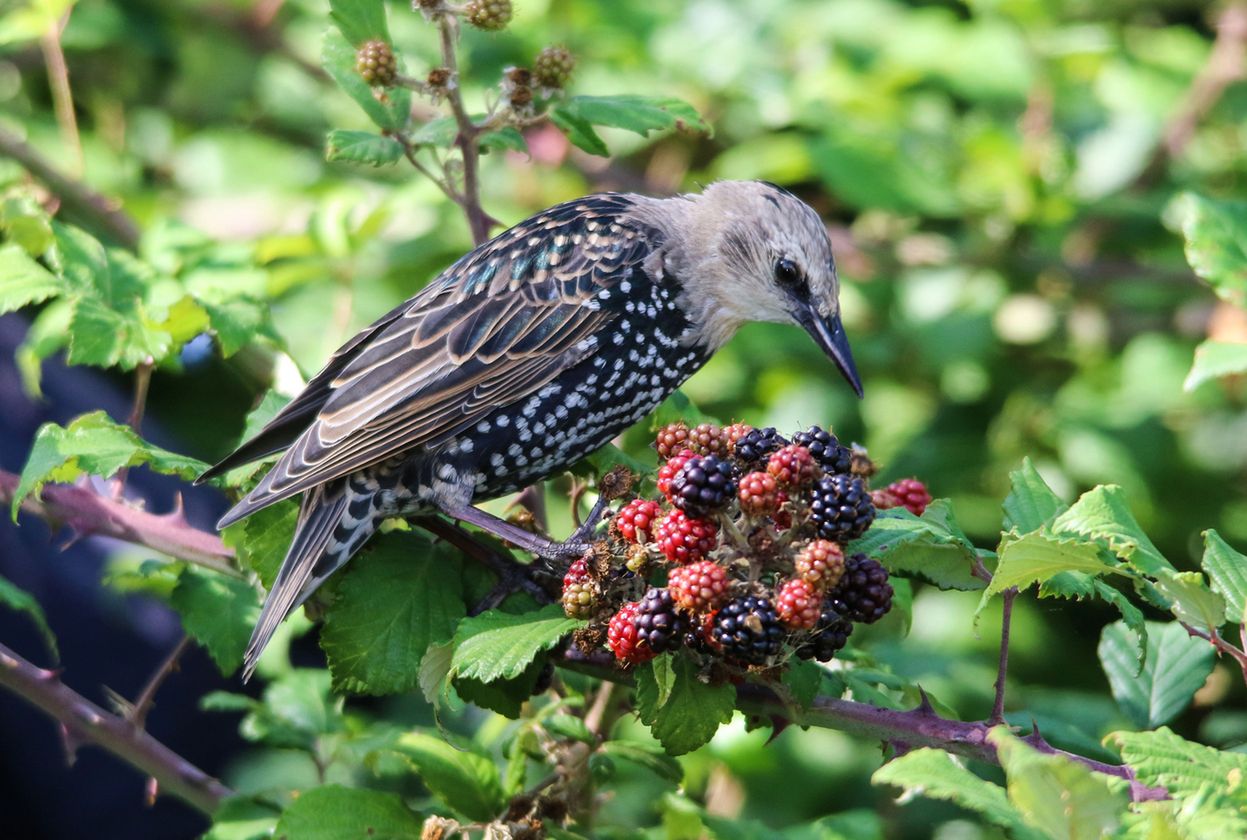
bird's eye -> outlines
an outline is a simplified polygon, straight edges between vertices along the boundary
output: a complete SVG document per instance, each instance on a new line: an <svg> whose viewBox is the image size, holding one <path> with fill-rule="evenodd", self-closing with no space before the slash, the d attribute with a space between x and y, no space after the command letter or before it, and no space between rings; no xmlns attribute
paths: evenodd
<svg viewBox="0 0 1247 840"><path fill-rule="evenodd" d="M784 257L776 260L774 271L776 282L783 287L796 289L804 286L804 279L796 264L789 258Z"/></svg>

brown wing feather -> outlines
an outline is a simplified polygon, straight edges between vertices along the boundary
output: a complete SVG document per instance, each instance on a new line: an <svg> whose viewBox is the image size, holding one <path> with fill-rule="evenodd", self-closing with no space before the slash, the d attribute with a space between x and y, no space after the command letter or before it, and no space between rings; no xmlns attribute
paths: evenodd
<svg viewBox="0 0 1247 840"><path fill-rule="evenodd" d="M221 520L225 525L279 500L420 446L431 448L484 418L498 406L523 400L593 351L592 337L615 312L602 306L596 295L622 280L657 244L652 231L618 219L631 202L624 196L602 196L554 208L508 231L451 267L383 328L369 337L333 375L329 394L316 418L251 493Z"/></svg>

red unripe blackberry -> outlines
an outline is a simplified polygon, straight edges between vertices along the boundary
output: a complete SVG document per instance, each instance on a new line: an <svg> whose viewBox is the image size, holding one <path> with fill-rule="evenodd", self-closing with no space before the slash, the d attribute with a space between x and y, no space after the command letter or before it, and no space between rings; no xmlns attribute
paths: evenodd
<svg viewBox="0 0 1247 840"><path fill-rule="evenodd" d="M622 508L615 518L615 526L627 542L643 544L653 539L655 524L662 514L661 508L657 502L644 499L633 499Z"/></svg>
<svg viewBox="0 0 1247 840"><path fill-rule="evenodd" d="M572 618L589 618L597 611L597 588L594 581L590 578L587 561L581 557L572 563L563 579L562 602L565 613Z"/></svg>
<svg viewBox="0 0 1247 840"><path fill-rule="evenodd" d="M781 622L788 627L795 630L811 629L816 626L822 609L822 594L804 579L798 578L784 583L777 592L775 607Z"/></svg>
<svg viewBox="0 0 1247 840"><path fill-rule="evenodd" d="M569 80L576 63L575 58L567 48L563 46L556 45L543 48L538 54L534 61L533 72L536 83L543 88L563 88Z"/></svg>
<svg viewBox="0 0 1247 840"><path fill-rule="evenodd" d="M845 562L845 571L839 583L828 594L827 603L836 612L852 621L866 623L873 623L883 617L890 610L894 593L886 569L876 560L860 553L851 556Z"/></svg>
<svg viewBox="0 0 1247 840"><path fill-rule="evenodd" d="M789 441L782 437L773 426L762 429L752 429L736 441L733 453L734 457L746 467L757 468L763 467L770 454L787 445Z"/></svg>
<svg viewBox="0 0 1247 840"><path fill-rule="evenodd" d="M767 462L767 472L775 478L779 485L788 488L802 488L813 482L819 473L819 467L810 451L802 445L790 444L771 454Z"/></svg>
<svg viewBox="0 0 1247 840"><path fill-rule="evenodd" d="M795 648L796 655L802 659L814 659L825 662L834 658L835 654L844 647L853 630L853 624L826 604L820 615L814 632L809 639Z"/></svg>
<svg viewBox="0 0 1247 840"><path fill-rule="evenodd" d="M656 654L675 649L679 647L688 628L687 619L677 611L672 595L666 588L650 588L640 602L634 620L637 633L637 644L647 648Z"/></svg>
<svg viewBox="0 0 1247 840"><path fill-rule="evenodd" d="M770 599L753 596L746 596L732 600L715 614L712 638L723 650L725 658L739 663L763 665L779 653L786 633Z"/></svg>
<svg viewBox="0 0 1247 840"><path fill-rule="evenodd" d="M826 476L815 483L810 493L810 519L815 524L819 536L843 544L858 538L864 534L875 518L875 509L869 493L861 479L847 474Z"/></svg>
<svg viewBox="0 0 1247 840"><path fill-rule="evenodd" d="M669 458L659 469L657 475L657 486L660 492L670 500L671 496L671 482L688 460L696 457L692 450L685 448Z"/></svg>
<svg viewBox="0 0 1247 840"><path fill-rule="evenodd" d="M924 483L915 478L907 478L889 484L882 492L888 494L897 501L895 506L903 506L916 516L921 516L932 500L931 496Z"/></svg>
<svg viewBox="0 0 1247 840"><path fill-rule="evenodd" d="M708 423L702 423L689 432L689 447L701 455L712 455L725 458L727 445L721 430L718 426Z"/></svg>
<svg viewBox="0 0 1247 840"><path fill-rule="evenodd" d="M380 40L369 40L362 44L356 52L356 72L370 85L388 87L393 85L397 76L397 62L391 47L387 42Z"/></svg>
<svg viewBox="0 0 1247 840"><path fill-rule="evenodd" d="M901 501L886 488L879 488L871 491L871 499L877 510L886 510L901 507Z"/></svg>
<svg viewBox="0 0 1247 840"><path fill-rule="evenodd" d="M689 517L682 511L677 509L672 511L658 523L655 537L660 549L670 562L681 564L689 563L701 560L716 547L718 527L715 523Z"/></svg>
<svg viewBox="0 0 1247 840"><path fill-rule="evenodd" d="M819 592L825 592L836 586L843 576L845 568L845 560L842 550L837 544L825 539L819 539L811 542L800 549L794 560L794 572L797 577L805 581Z"/></svg>
<svg viewBox="0 0 1247 840"><path fill-rule="evenodd" d="M639 636L636 620L640 605L636 601L624 604L611 618L608 625L607 639L608 645L618 661L631 664L640 664L653 658L656 654L652 649L639 643Z"/></svg>
<svg viewBox="0 0 1247 840"><path fill-rule="evenodd" d="M738 489L738 498L741 510L748 515L759 516L773 515L779 510L779 498L778 483L774 476L766 472L755 471L744 476L740 481Z"/></svg>
<svg viewBox="0 0 1247 840"><path fill-rule="evenodd" d="M510 22L513 12L511 0L469 0L464 9L465 19L472 25L482 30L493 31L501 30Z"/></svg>
<svg viewBox="0 0 1247 840"><path fill-rule="evenodd" d="M793 523L793 519L791 510L785 510L784 506L789 500L787 494L781 490L777 495L778 510L772 517L773 522L776 528L781 531L791 528Z"/></svg>
<svg viewBox="0 0 1247 840"><path fill-rule="evenodd" d="M689 443L690 430L684 422L675 422L662 427L656 435L654 445L660 459L668 459L686 449L691 450Z"/></svg>
<svg viewBox="0 0 1247 840"><path fill-rule="evenodd" d="M667 586L678 608L694 614L710 612L720 606L726 598L729 590L729 579L726 570L712 560L702 560L672 569L668 576Z"/></svg>
<svg viewBox="0 0 1247 840"><path fill-rule="evenodd" d="M851 449L842 445L834 435L818 426L811 426L807 431L798 433L793 436L793 442L806 447L827 474L848 474L852 471L853 454Z"/></svg>
<svg viewBox="0 0 1247 840"><path fill-rule="evenodd" d="M753 431L753 427L744 423L733 423L722 428L721 434L724 441L726 454L730 456L734 455L735 447L738 441L750 432Z"/></svg>
<svg viewBox="0 0 1247 840"><path fill-rule="evenodd" d="M668 495L673 505L693 517L707 517L725 507L737 492L737 484L733 467L728 461L712 456L705 456L688 459L670 482Z"/></svg>

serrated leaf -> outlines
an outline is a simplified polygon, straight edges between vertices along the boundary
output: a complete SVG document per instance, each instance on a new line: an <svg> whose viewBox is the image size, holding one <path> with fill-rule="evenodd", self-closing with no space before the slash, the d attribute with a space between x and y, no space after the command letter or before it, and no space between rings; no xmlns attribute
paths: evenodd
<svg viewBox="0 0 1247 840"><path fill-rule="evenodd" d="M558 604L551 604L535 612L514 614L493 610L461 622L454 634L455 651L451 668L452 675L466 677L486 682L517 677L543 652L555 646L567 634L584 625L583 621L567 618Z"/></svg>
<svg viewBox="0 0 1247 840"><path fill-rule="evenodd" d="M343 730L342 700L331 693L330 674L323 669L291 669L266 687L260 705L244 718L240 731L249 740L262 742L270 746L312 750L320 737Z"/></svg>
<svg viewBox="0 0 1247 840"><path fill-rule="evenodd" d="M1184 739L1162 725L1154 731L1136 732L1117 731L1106 737L1105 742L1116 746L1121 754L1122 760L1132 768L1138 781L1148 785L1163 787L1176 797L1198 796L1208 788L1225 793L1236 792L1240 798L1246 793L1243 780L1247 777L1247 753L1220 750Z"/></svg>
<svg viewBox="0 0 1247 840"><path fill-rule="evenodd" d="M336 689L368 694L387 694L409 690L417 684L421 660L430 644L450 638L457 621L464 615L459 555L451 549L410 533L391 533L375 538L361 555L355 558L337 586L337 597L327 611L320 637Z"/></svg>
<svg viewBox="0 0 1247 840"><path fill-rule="evenodd" d="M64 292L65 288L59 278L35 260L19 244L11 243L0 246L0 314L14 311L31 304L39 303Z"/></svg>
<svg viewBox="0 0 1247 840"><path fill-rule="evenodd" d="M182 571L170 600L171 606L179 613L185 631L204 646L223 674L227 676L233 673L241 663L246 646L260 612L260 598L255 589L243 580L187 565Z"/></svg>
<svg viewBox="0 0 1247 840"><path fill-rule="evenodd" d="M1213 591L1221 595L1225 602L1225 620L1238 624L1247 623L1247 557L1234 549L1213 529L1203 532L1205 549L1201 564L1203 570L1208 574Z"/></svg>
<svg viewBox="0 0 1247 840"><path fill-rule="evenodd" d="M343 34L350 43L357 46L368 40L376 39L389 42L384 3L380 0L330 0L330 16Z"/></svg>
<svg viewBox="0 0 1247 840"><path fill-rule="evenodd" d="M488 757L454 747L443 740L422 733L410 732L400 737L394 748L411 761L426 786L450 807L471 819L484 822L494 819L506 805L498 770L493 761Z"/></svg>
<svg viewBox="0 0 1247 840"><path fill-rule="evenodd" d="M709 134L710 127L689 103L674 97L655 97L639 95L617 95L613 96L573 96L558 104L553 110L591 124L625 129L646 137L651 131L675 128Z"/></svg>
<svg viewBox="0 0 1247 840"><path fill-rule="evenodd" d="M1124 785L1116 785L1105 776L1095 774L1084 766L1062 756L1040 753L1013 735L1004 727L997 727L988 734L988 740L996 746L1000 763L1006 772L1009 803L1022 814L1027 824L1050 837L1065 840L1096 840L1113 835L1131 800Z"/></svg>
<svg viewBox="0 0 1247 840"><path fill-rule="evenodd" d="M517 677L510 679L499 679L488 683L473 679L456 677L453 682L455 692L464 701L512 719L518 719L521 715L525 703L532 695L547 663L539 659L534 661Z"/></svg>
<svg viewBox="0 0 1247 840"><path fill-rule="evenodd" d="M223 542L234 550L240 567L254 571L266 589L271 589L286 553L292 540L298 516L298 504L290 499L260 510L240 521L231 525L221 532Z"/></svg>
<svg viewBox="0 0 1247 840"><path fill-rule="evenodd" d="M984 588L985 583L973 575L973 562L979 556L972 544L949 526L951 513L945 500L935 500L921 519L902 507L880 511L871 527L863 537L849 544L846 552L867 554L881 561L890 572L923 579L941 588L971 591Z"/></svg>
<svg viewBox="0 0 1247 840"><path fill-rule="evenodd" d="M1191 193L1185 193L1178 198L1177 202L1187 259L1195 273L1208 282L1220 297L1242 306L1247 300L1247 203L1232 201L1216 201Z"/></svg>
<svg viewBox="0 0 1247 840"><path fill-rule="evenodd" d="M528 153L528 145L522 133L516 128L512 126L506 126L500 129L485 132L478 137L478 144L483 149L509 150L524 153Z"/></svg>
<svg viewBox="0 0 1247 840"><path fill-rule="evenodd" d="M235 795L225 799L212 814L213 826L203 835L202 840L261 840L272 837L281 813L271 805L256 801L248 797Z"/></svg>
<svg viewBox="0 0 1247 840"><path fill-rule="evenodd" d="M735 706L735 689L730 684L712 685L701 682L697 677L697 667L685 657L672 657L674 682L665 702L659 703L660 688L653 669L648 667L638 668L636 675L637 680L636 699L639 716L670 755L682 755L700 747L711 739L721 724L730 722Z"/></svg>
<svg viewBox="0 0 1247 840"><path fill-rule="evenodd" d="M1193 391L1205 382L1223 377L1247 373L1247 343L1240 343L1211 340L1206 340L1196 347L1191 368L1183 384L1184 390Z"/></svg>
<svg viewBox="0 0 1247 840"><path fill-rule="evenodd" d="M1139 645L1136 635L1121 621L1104 627L1096 650L1115 699L1133 723L1141 727L1154 727L1172 720L1185 709L1196 691L1202 687L1213 667L1213 648L1207 642L1192 637L1176 622L1147 624L1147 656L1141 672L1137 670L1134 650Z"/></svg>
<svg viewBox="0 0 1247 840"><path fill-rule="evenodd" d="M1209 588L1201 572L1163 572L1154 581L1155 588L1168 602L1169 609L1178 619L1196 628L1209 632L1215 631L1225 622L1226 604L1223 598Z"/></svg>
<svg viewBox="0 0 1247 840"><path fill-rule="evenodd" d="M45 614L40 604L31 594L20 588L4 577L0 575L0 605L15 611L25 613L35 625L41 637L51 653L54 661L59 660L59 652L56 638L47 622Z"/></svg>
<svg viewBox="0 0 1247 840"><path fill-rule="evenodd" d="M410 118L411 91L401 87L394 87L375 93L372 87L360 77L355 67L355 50L341 33L331 30L325 37L322 53L322 65L349 97L356 102L380 128L394 130L404 130ZM400 62L399 72L403 71Z"/></svg>
<svg viewBox="0 0 1247 840"><path fill-rule="evenodd" d="M679 762L655 745L623 740L611 740L604 743L600 749L601 753L614 759L621 759L637 764L650 770L660 777L675 784L679 784L683 778L683 769Z"/></svg>
<svg viewBox="0 0 1247 840"><path fill-rule="evenodd" d="M1040 840L1044 835L1027 826L1022 814L1010 804L1004 789L976 776L956 759L944 751L932 748L920 748L893 759L878 769L871 778L872 784L879 785L886 784L901 788L907 794L952 802L968 810L981 814L989 821L1010 831L1011 835L1022 840Z"/></svg>
<svg viewBox="0 0 1247 840"><path fill-rule="evenodd" d="M49 214L38 201L31 190L17 193L10 193L0 200L0 227L5 239L24 250L31 257L40 257L50 248L54 240ZM11 11L6 17L13 16Z"/></svg>
<svg viewBox="0 0 1247 840"><path fill-rule="evenodd" d="M789 662L782 679L782 684L800 710L805 711L809 709L817 695L822 682L823 668L811 661L804 661L795 658Z"/></svg>
<svg viewBox="0 0 1247 840"><path fill-rule="evenodd" d="M129 370L148 359L160 360L169 354L173 346L172 336L149 321L141 305L136 303L129 313L112 308L106 301L90 296L73 296L72 301L72 313L69 328L69 348L67 359L68 363L105 367L118 367Z"/></svg>
<svg viewBox="0 0 1247 840"><path fill-rule="evenodd" d="M588 121L555 105L549 112L550 121L566 135L569 141L578 148L590 154L605 157L610 155L609 149Z"/></svg>
<svg viewBox="0 0 1247 840"><path fill-rule="evenodd" d="M393 164L403 157L403 146L392 137L361 131L339 129L329 132L326 144L326 160L331 161L343 161L378 166Z"/></svg>
<svg viewBox="0 0 1247 840"><path fill-rule="evenodd" d="M305 791L286 808L277 824L274 836L300 840L419 840L423 821L419 815L409 810L397 794L335 785L328 785Z"/></svg>
<svg viewBox="0 0 1247 840"><path fill-rule="evenodd" d="M1057 534L1077 534L1105 542L1119 556L1144 574L1155 576L1163 570L1173 570L1172 566L1144 533L1128 507L1122 489L1116 485L1101 485L1087 492L1053 522L1052 531Z"/></svg>
<svg viewBox="0 0 1247 840"><path fill-rule="evenodd" d="M1010 473L1011 490L1003 503L1004 516L1003 531L1016 530L1018 534L1026 534L1047 524L1059 514L1069 508L1050 488L1028 458L1024 458L1021 468Z"/></svg>
<svg viewBox="0 0 1247 840"><path fill-rule="evenodd" d="M259 338L264 338L280 349L285 344L272 322L270 309L266 303L247 296L236 295L227 300L214 300L199 297L198 302L207 315L210 328L215 335L222 355L228 358Z"/></svg>
<svg viewBox="0 0 1247 840"><path fill-rule="evenodd" d="M208 467L203 462L159 448L141 439L129 427L116 424L102 410L77 417L67 428L46 422L38 431L12 500L11 513L15 520L22 501L32 493L37 493L47 481L70 482L85 474L110 477L122 468L145 464L157 472L173 474L189 479L194 477Z"/></svg>
<svg viewBox="0 0 1247 840"><path fill-rule="evenodd" d="M1060 539L1041 532L1034 532L1014 540L1008 540L1000 548L997 565L990 584L984 594L985 599L1013 587L1024 589L1033 583L1042 582L1064 572L1079 572L1091 575L1099 575L1120 572L1122 567L1105 562L1101 556L1100 547L1093 543L1070 539Z"/></svg>

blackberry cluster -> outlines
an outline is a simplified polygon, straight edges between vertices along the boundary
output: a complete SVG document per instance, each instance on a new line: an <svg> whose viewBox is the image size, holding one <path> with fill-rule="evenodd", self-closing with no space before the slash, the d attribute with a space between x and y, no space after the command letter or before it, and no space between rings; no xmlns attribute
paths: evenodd
<svg viewBox="0 0 1247 840"><path fill-rule="evenodd" d="M844 446L831 432L814 426L788 440L773 428L755 429L739 422L725 427L676 423L660 429L654 444L661 462L657 471L658 498L624 498L605 537L587 558L574 563L564 579L563 605L568 615L590 620L583 638L597 644L604 634L618 661L629 666L668 652L694 658L706 679L739 678L744 672L780 668L791 657L828 661L843 648L856 623L874 623L890 610L893 592L886 569L877 560L844 548L867 531L875 517L865 451ZM874 495L892 506L926 503L930 498L919 482L908 479Z"/></svg>

